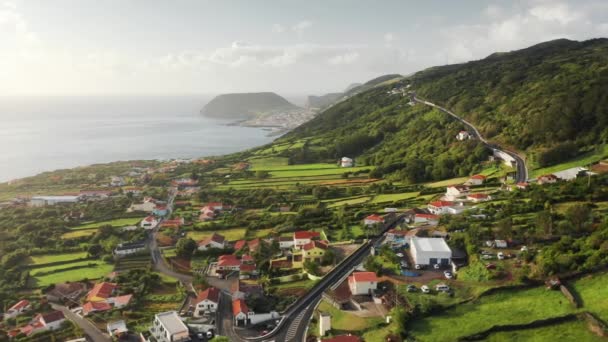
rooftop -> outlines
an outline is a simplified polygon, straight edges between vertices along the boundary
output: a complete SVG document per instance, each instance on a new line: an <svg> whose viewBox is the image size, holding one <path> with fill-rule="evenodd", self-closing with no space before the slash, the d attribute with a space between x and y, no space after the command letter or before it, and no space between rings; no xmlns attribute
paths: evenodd
<svg viewBox="0 0 608 342"><path fill-rule="evenodd" d="M176 311L171 311L155 314L156 317L161 323L164 327L171 335L179 333L184 331L188 331L188 328L180 318Z"/></svg>
<svg viewBox="0 0 608 342"><path fill-rule="evenodd" d="M443 252L451 252L451 250L443 238L412 238L411 242L414 244L417 251L422 251Z"/></svg>

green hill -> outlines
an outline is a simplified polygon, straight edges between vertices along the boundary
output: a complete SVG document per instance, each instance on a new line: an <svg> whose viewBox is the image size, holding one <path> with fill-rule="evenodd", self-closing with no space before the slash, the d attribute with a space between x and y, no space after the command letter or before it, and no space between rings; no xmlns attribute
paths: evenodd
<svg viewBox="0 0 608 342"><path fill-rule="evenodd" d="M391 91L397 89L404 90L408 84L422 98L446 106L475 124L489 140L501 143L527 153L529 159L542 166L553 164L587 151L605 142L608 137L608 47L607 39L595 39L583 42L560 40L543 43L518 51L494 54L482 60L461 64L430 68L403 79L384 78L366 90L357 93L357 88L351 90L355 95L329 108L310 121L277 140L275 144L292 143L295 147L275 153L289 158L292 163L333 161L342 156L357 157L357 163L378 166L376 175L390 175L396 179L411 181L431 180L466 175L479 169L481 161L487 159L487 151L475 141L457 142L454 137L462 126L444 114L423 105L410 106L408 97Z"/></svg>
<svg viewBox="0 0 608 342"><path fill-rule="evenodd" d="M247 119L256 117L257 115L280 111L287 111L299 108L292 104L282 97L272 92L261 92L259 93L236 93L220 95L211 100L200 112L207 117L219 118L238 119Z"/></svg>

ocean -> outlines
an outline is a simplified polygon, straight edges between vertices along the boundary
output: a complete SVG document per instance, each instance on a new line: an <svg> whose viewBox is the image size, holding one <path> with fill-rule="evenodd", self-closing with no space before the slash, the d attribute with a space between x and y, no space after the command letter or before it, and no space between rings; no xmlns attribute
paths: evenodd
<svg viewBox="0 0 608 342"><path fill-rule="evenodd" d="M229 122L204 117L198 112L212 96L90 96L60 97L0 97L0 145L2 149L0 156L0 182L34 175L41 172L120 160L190 158L226 154L265 144L276 138L267 136L269 132L259 128L228 126Z"/></svg>

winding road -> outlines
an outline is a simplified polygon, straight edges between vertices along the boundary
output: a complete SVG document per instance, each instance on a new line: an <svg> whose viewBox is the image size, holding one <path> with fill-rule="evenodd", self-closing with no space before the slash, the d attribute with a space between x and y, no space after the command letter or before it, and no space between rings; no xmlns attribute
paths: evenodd
<svg viewBox="0 0 608 342"><path fill-rule="evenodd" d="M516 162L516 177L515 179L516 183L525 182L528 180L528 173L524 158L521 157L518 153L502 148L496 144L490 143L482 136L474 125L447 109L443 107L422 99L416 97L413 92L411 99L416 102L436 108L445 113L451 116L462 123L469 128L470 133L489 148L495 150L505 153L512 157Z"/></svg>

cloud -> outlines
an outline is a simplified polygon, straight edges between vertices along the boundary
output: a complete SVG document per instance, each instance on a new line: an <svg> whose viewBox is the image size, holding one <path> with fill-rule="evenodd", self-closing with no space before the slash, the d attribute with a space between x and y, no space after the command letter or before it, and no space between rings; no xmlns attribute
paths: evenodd
<svg viewBox="0 0 608 342"><path fill-rule="evenodd" d="M557 4L550 4L535 6L529 10L530 15L542 21L555 21L563 25L568 24L581 18L583 15L575 9L563 3L559 3Z"/></svg>
<svg viewBox="0 0 608 342"><path fill-rule="evenodd" d="M360 56L358 52L350 52L348 53L334 56L328 59L328 63L331 65L345 65L352 64L358 60Z"/></svg>
<svg viewBox="0 0 608 342"><path fill-rule="evenodd" d="M391 32L387 32L389 33L385 33L383 38L386 46L392 46L392 45L396 38L394 34Z"/></svg>
<svg viewBox="0 0 608 342"><path fill-rule="evenodd" d="M285 27L280 24L273 24L272 28L272 32L277 33L282 33L286 31Z"/></svg>
<svg viewBox="0 0 608 342"><path fill-rule="evenodd" d="M306 30L310 28L313 24L312 22L307 20L303 20L292 26L292 31L297 32L295 33L301 34Z"/></svg>

